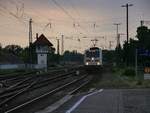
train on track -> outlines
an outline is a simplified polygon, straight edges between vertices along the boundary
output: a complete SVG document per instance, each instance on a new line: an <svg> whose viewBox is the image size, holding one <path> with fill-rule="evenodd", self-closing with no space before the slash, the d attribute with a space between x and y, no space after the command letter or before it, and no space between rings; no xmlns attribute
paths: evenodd
<svg viewBox="0 0 150 113"><path fill-rule="evenodd" d="M92 69L96 69L94 68L98 69L101 68L103 64L102 61L102 49L97 47L92 47L90 48L86 50L85 49L84 56L84 66L89 69L89 68Z"/></svg>

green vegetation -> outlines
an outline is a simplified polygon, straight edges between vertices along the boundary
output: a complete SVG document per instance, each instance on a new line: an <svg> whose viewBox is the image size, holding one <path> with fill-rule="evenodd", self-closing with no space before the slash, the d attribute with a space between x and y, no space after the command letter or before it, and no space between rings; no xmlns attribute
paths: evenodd
<svg viewBox="0 0 150 113"><path fill-rule="evenodd" d="M135 69L131 67L125 68L121 68L113 67L112 72L115 77L125 78L129 78L134 79L136 78Z"/></svg>
<svg viewBox="0 0 150 113"><path fill-rule="evenodd" d="M124 76L130 77L133 78L135 77L135 70L130 68L127 68L127 70L126 68L122 74Z"/></svg>
<svg viewBox="0 0 150 113"><path fill-rule="evenodd" d="M86 91L91 88L95 88L97 89L103 88L106 89L104 88L112 89L110 88L118 89L127 89L125 88L129 89L132 88L130 89L139 88L150 88L150 80L143 80L145 79L138 77L140 76L144 76L141 74L139 72L137 77L135 74L135 72L133 67L124 68L114 67L112 69L104 71L102 74L98 73L100 74L95 74L93 79L89 84L84 90ZM109 76L107 75L110 74ZM109 77L106 77L107 76Z"/></svg>
<svg viewBox="0 0 150 113"><path fill-rule="evenodd" d="M10 69L8 70L0 70L0 76L3 75L1 76L6 75L12 75L16 74L14 75L19 74L27 72L30 72L34 70L27 70L19 69L21 70L17 69Z"/></svg>
<svg viewBox="0 0 150 113"><path fill-rule="evenodd" d="M108 65L113 65L113 64L115 61L115 51L113 50L104 50L102 51L103 57L103 64Z"/></svg>
<svg viewBox="0 0 150 113"><path fill-rule="evenodd" d="M116 50L103 50L103 63L107 65L114 65L119 67L123 67L128 66L133 67L135 64L135 57L136 49L142 48L142 49L146 50L150 50L150 29L147 29L149 28L145 26L141 26L137 28L137 33L136 37L130 37L130 39L128 43L125 41L122 47L121 46L120 44L119 46L114 49ZM144 63L150 64L150 57L145 57L138 55L138 66L143 66L146 64Z"/></svg>
<svg viewBox="0 0 150 113"><path fill-rule="evenodd" d="M17 70L13 71L15 70L13 70L0 70L0 75L13 73Z"/></svg>
<svg viewBox="0 0 150 113"><path fill-rule="evenodd" d="M126 41L124 42L123 47L120 46L116 47L115 54L115 61L118 66L125 66L127 63L128 61L128 65L126 66L134 66L135 64L135 53L136 49L140 48L150 50L150 29L147 29L149 28L145 26L141 26L137 28L137 32L136 39L130 38L129 43L128 41L128 45ZM150 63L150 58L148 57L142 57L138 56L138 61L140 66L143 66L145 63L146 62Z"/></svg>
<svg viewBox="0 0 150 113"><path fill-rule="evenodd" d="M71 51L65 51L63 55L63 61L66 62L74 62L83 63L83 54L79 53L76 52L78 51L74 51L70 52Z"/></svg>
<svg viewBox="0 0 150 113"><path fill-rule="evenodd" d="M92 87L103 88L118 88L121 89L119 88L123 89L121 88L125 89L123 88L128 89L132 88L130 89L141 88L150 88L150 80L139 81L135 80L134 81L128 80L113 80L109 81L111 80L105 80L107 81L102 81L95 84L94 83Z"/></svg>

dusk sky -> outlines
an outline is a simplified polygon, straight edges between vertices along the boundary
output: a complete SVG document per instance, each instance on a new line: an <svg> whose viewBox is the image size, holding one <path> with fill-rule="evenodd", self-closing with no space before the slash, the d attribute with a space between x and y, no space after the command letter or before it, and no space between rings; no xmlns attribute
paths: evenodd
<svg viewBox="0 0 150 113"><path fill-rule="evenodd" d="M123 23L119 27L119 32L121 33L126 34L126 13L126 9L120 6L132 2L133 6L129 8L129 27L130 37L135 38L136 33L136 29L140 24L140 20L150 20L150 0L0 0L0 42L4 48L4 46L10 44L16 44L24 47L28 45L28 22L31 17L33 20L33 42L35 39L35 34L37 33L41 34L42 32L54 45L56 48L56 40L54 37L60 38L62 34L67 38L63 39L65 40L65 50L74 50L76 49L81 52L86 48L90 47L92 44L90 40L95 37L100 37L104 35L105 39L99 38L98 46L100 47L109 48L109 41L114 41L113 46L114 48L116 44L116 26L113 25L113 23ZM126 39L126 35L120 37L122 43ZM47 25L51 22L51 28ZM94 22L96 26L94 29ZM75 27L72 25L75 24ZM85 38L82 37L89 37Z"/></svg>

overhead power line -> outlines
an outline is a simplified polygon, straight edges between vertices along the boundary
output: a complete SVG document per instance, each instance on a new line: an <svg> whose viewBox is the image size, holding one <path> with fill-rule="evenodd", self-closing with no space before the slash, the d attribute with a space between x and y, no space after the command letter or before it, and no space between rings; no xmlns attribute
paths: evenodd
<svg viewBox="0 0 150 113"><path fill-rule="evenodd" d="M52 2L62 10L73 22L76 22L76 20L73 16L69 14L67 10L60 5L56 0L52 0ZM80 25L79 24L79 23L77 24L80 26L77 27L80 27L84 32L88 33L85 28L84 28Z"/></svg>
<svg viewBox="0 0 150 113"><path fill-rule="evenodd" d="M79 17L81 17L80 13L78 11L75 7L71 0L67 1L75 12L78 16Z"/></svg>
<svg viewBox="0 0 150 113"><path fill-rule="evenodd" d="M52 0L54 4L60 8L64 13L74 21L76 20L62 7L56 0Z"/></svg>

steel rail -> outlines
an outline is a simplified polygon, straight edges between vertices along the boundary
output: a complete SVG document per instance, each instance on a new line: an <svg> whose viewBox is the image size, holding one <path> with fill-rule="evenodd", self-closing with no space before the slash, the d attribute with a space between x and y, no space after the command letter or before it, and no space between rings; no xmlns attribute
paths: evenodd
<svg viewBox="0 0 150 113"><path fill-rule="evenodd" d="M50 78L50 79L39 82L37 81L38 82L34 83L34 85L39 85L40 83L40 86L33 86L31 89L30 84L28 90L32 90L42 87L46 86L47 84L51 84L49 83L45 83L47 82L51 82L52 80L56 80L54 81L53 82L67 78L69 78L65 76L67 76L74 73L75 72L71 72L69 73L58 76ZM0 96L0 99L7 97L12 98L10 99L6 99L7 100L5 103L5 101L4 99L5 104L7 102L13 99L15 94L16 96L14 97L18 96L16 95L19 94L23 93L21 88L20 90L15 92L11 92L9 95L9 93L2 96ZM24 88L23 86L23 90L27 87L29 86L25 86ZM1 102L0 105L1 107ZM25 89L24 93L25 91L26 91Z"/></svg>
<svg viewBox="0 0 150 113"><path fill-rule="evenodd" d="M22 104L8 110L3 113L10 113L23 107L37 101L47 96L55 93L58 92L72 84L73 84L85 78L87 75L85 75L83 76L78 79L76 79L66 84L60 86L55 89L52 90L44 94L37 97Z"/></svg>

